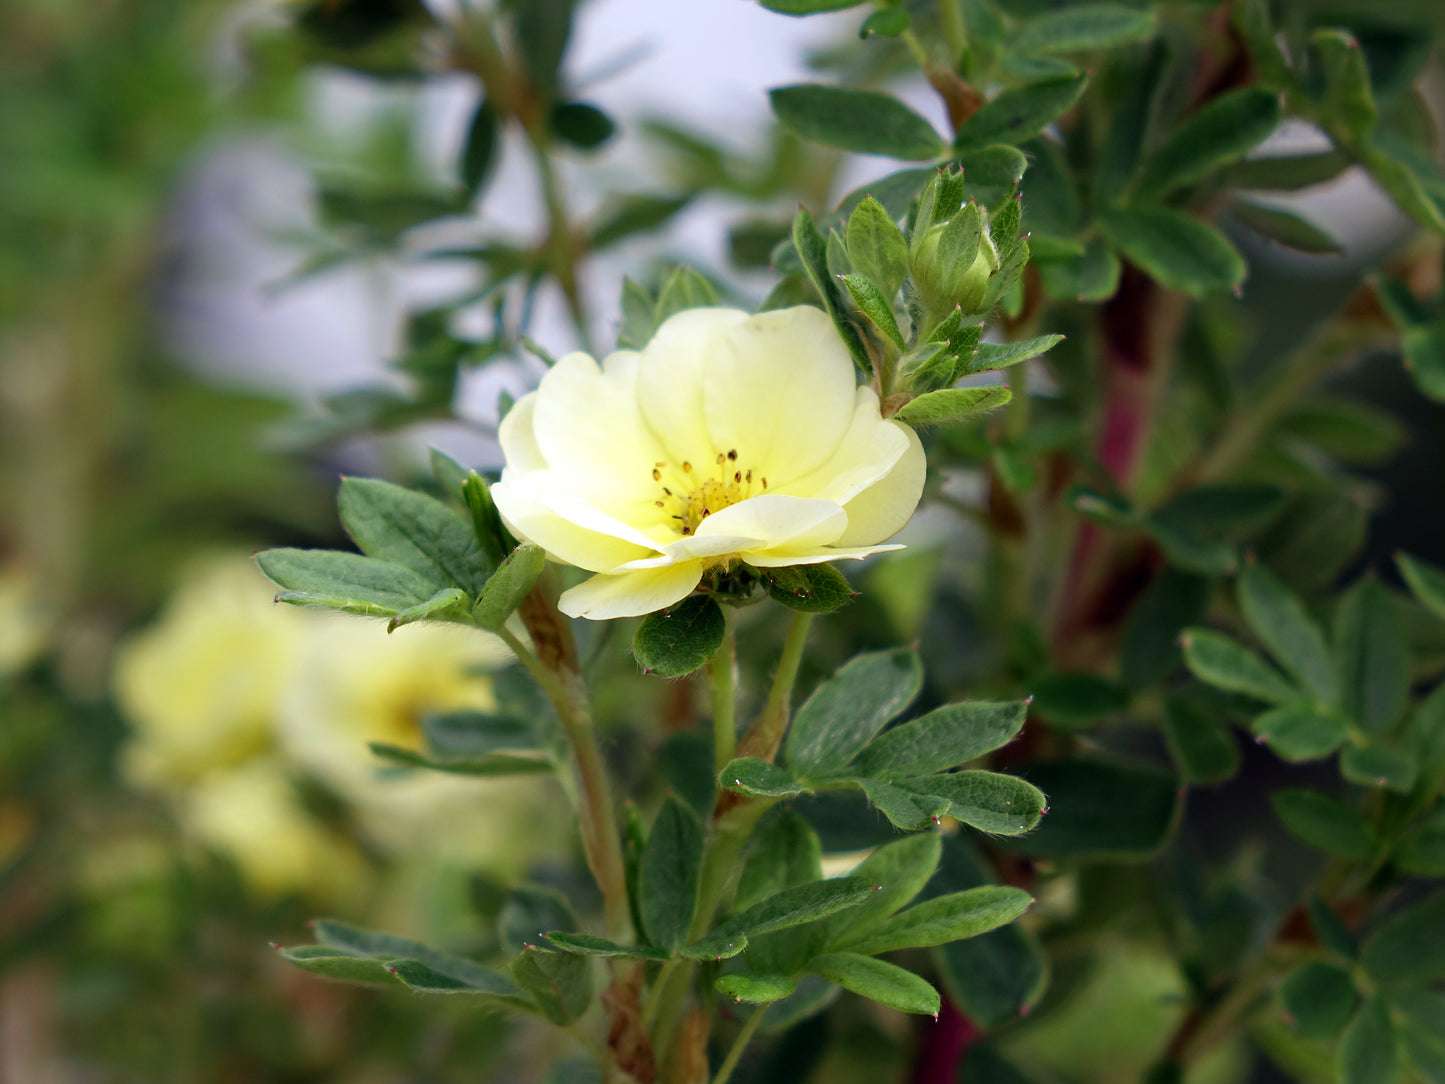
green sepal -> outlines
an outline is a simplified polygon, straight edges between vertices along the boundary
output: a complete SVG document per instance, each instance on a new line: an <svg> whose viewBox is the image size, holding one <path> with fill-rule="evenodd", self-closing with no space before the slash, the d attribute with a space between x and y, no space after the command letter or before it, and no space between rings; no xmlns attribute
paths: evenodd
<svg viewBox="0 0 1445 1084"><path fill-rule="evenodd" d="M516 547L501 563L485 584L472 611L472 616L478 625L490 631L499 631L506 622L531 592L545 567L546 555L541 547L525 541Z"/></svg>
<svg viewBox="0 0 1445 1084"><path fill-rule="evenodd" d="M645 617L633 637L632 652L646 672L668 677L679 677L693 672L706 663L722 644L726 630L726 618L717 602L711 596L699 594L689 597L667 609L658 611Z"/></svg>

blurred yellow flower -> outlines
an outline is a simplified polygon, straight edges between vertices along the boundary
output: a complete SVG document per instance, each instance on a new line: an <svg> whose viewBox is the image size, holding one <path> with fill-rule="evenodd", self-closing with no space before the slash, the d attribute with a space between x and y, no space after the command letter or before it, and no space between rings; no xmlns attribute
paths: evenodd
<svg viewBox="0 0 1445 1084"><path fill-rule="evenodd" d="M537 776L522 780L469 779L426 772L394 773L366 747L371 740L420 748L420 720L427 713L495 705L489 673L510 658L500 640L461 626L413 625L388 636L382 623L276 605L264 579L248 558L231 556L204 561L187 575L155 623L131 635L118 649L112 678L116 697L134 732L122 755L122 770L133 784L167 795L190 836L235 860L253 889L265 896L300 890L332 899L357 885L365 870L354 841L315 818L303 805L292 778L309 773L348 802L353 819L370 844L399 855L487 865L496 872L520 873L539 847L561 838L562 818L548 812L556 806L554 783ZM530 823L526 836L514 831L520 819ZM555 824L555 833L530 829Z"/></svg>
<svg viewBox="0 0 1445 1084"><path fill-rule="evenodd" d="M117 650L113 673L116 699L136 734L123 755L123 771L135 784L146 785L191 782L210 770L238 764L271 747L274 714L308 621L289 608L277 607L251 562L237 556L205 559L186 574L157 621L131 635Z"/></svg>
<svg viewBox="0 0 1445 1084"><path fill-rule="evenodd" d="M279 710L280 740L291 757L347 799L371 841L388 850L402 853L425 846L444 859L480 864L510 874L520 874L537 852L564 839L564 818L557 814L555 783L542 777L476 779L423 771L393 771L368 750L367 742L382 742L419 750L423 747L421 725L425 715L467 709L487 710L496 706L489 673L511 657L499 639L462 626L439 624L407 626L389 637L379 622L351 621L329 628L327 636L308 639L298 660L299 679L291 684Z"/></svg>
<svg viewBox="0 0 1445 1084"><path fill-rule="evenodd" d="M752 314L721 308L688 309L667 319L643 352L617 351L599 365L583 352L565 355L505 417L499 434L507 465L491 494L512 532L543 547L551 558L598 574L563 594L560 606L568 615L597 619L641 615L667 606L692 593L709 567L739 560L755 567L777 567L862 557L899 546L879 545L907 524L921 495L926 464L922 447L910 427L883 418L873 390L857 386L853 362L827 316L812 307Z"/></svg>
<svg viewBox="0 0 1445 1084"><path fill-rule="evenodd" d="M0 680L23 669L36 659L44 648L51 632L53 623L40 595L40 588L32 573L18 563L0 565Z"/></svg>

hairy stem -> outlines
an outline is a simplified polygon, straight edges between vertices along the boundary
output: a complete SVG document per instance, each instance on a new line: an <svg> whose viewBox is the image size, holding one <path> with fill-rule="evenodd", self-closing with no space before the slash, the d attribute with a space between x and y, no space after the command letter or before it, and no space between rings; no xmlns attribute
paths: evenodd
<svg viewBox="0 0 1445 1084"><path fill-rule="evenodd" d="M735 637L733 619L725 610L725 631L722 643L708 665L713 721L715 771L721 771L734 757L736 746L736 715L734 669L735 665Z"/></svg>
<svg viewBox="0 0 1445 1084"><path fill-rule="evenodd" d="M767 1006L757 1006L743 1025L713 1079L712 1084L726 1084L747 1046L752 1039L766 1014Z"/></svg>
<svg viewBox="0 0 1445 1084"><path fill-rule="evenodd" d="M793 617L769 694L763 710L744 735L739 751L743 755L755 756L771 761L775 755L790 715L792 691L796 681L813 615L805 612L796 612Z"/></svg>
<svg viewBox="0 0 1445 1084"><path fill-rule="evenodd" d="M631 936L631 923L623 859L607 774L597 743L588 694L580 673L556 660L551 668L505 626L499 634L538 682L554 707L572 746L576 774L580 784L579 825L588 866L603 896L605 923L609 938L625 942Z"/></svg>

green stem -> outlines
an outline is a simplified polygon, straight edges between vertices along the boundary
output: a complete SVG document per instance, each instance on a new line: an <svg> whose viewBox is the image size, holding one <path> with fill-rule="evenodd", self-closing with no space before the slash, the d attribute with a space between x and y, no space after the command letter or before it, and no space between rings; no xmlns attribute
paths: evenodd
<svg viewBox="0 0 1445 1084"><path fill-rule="evenodd" d="M939 13L941 30L950 53L951 65L957 66L967 48L966 31L959 0L939 0Z"/></svg>
<svg viewBox="0 0 1445 1084"><path fill-rule="evenodd" d="M713 716L715 771L720 772L734 757L736 746L736 714L734 672L735 637L732 617L725 612L725 631L722 643L708 665Z"/></svg>
<svg viewBox="0 0 1445 1084"><path fill-rule="evenodd" d="M919 66L926 70L929 66L929 60L928 53L915 33L910 29L905 29L898 37L903 42Z"/></svg>
<svg viewBox="0 0 1445 1084"><path fill-rule="evenodd" d="M730 809L715 821L707 846L699 881L698 900L686 940L691 943L700 939L711 929L714 918L739 870L742 851L761 816L776 802L772 799L750 799ZM664 1055L685 1005L685 996L696 967L696 961L676 956L665 964L659 974L645 1018L652 1022L652 1033L660 1055Z"/></svg>
<svg viewBox="0 0 1445 1084"><path fill-rule="evenodd" d="M579 674L553 672L511 631L503 627L499 634L541 686L556 710L573 750L581 797L579 812L580 828L589 867L603 896L605 924L609 938L625 943L631 937L631 922L623 859L607 774L597 742L586 689Z"/></svg>
<svg viewBox="0 0 1445 1084"><path fill-rule="evenodd" d="M726 1084L747 1046L752 1039L766 1014L767 1006L757 1006L742 1027L713 1079L712 1084Z"/></svg>
<svg viewBox="0 0 1445 1084"><path fill-rule="evenodd" d="M774 679L764 709L745 735L742 742L742 753L771 760L775 754L790 715L791 695L796 680L814 614L798 611L794 616L787 635Z"/></svg>

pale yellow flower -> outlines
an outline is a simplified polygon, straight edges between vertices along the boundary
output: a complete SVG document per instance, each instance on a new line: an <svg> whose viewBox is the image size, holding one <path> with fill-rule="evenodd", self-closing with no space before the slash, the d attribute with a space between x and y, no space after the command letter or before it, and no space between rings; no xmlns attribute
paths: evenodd
<svg viewBox="0 0 1445 1084"><path fill-rule="evenodd" d="M368 749L370 741L423 750L421 723L426 714L496 707L490 673L511 657L501 640L472 628L441 624L410 625L389 636L381 623L350 620L329 629L327 636L308 638L297 661L300 678L291 685L279 708L278 732L286 754L344 797L372 843L399 854L425 850L442 859L479 865L517 876L537 854L564 838L564 818L558 814L558 785L548 776L470 778L427 771L395 771Z"/></svg>
<svg viewBox="0 0 1445 1084"><path fill-rule="evenodd" d="M295 610L277 606L251 561L240 555L206 559L189 571L156 622L132 634L117 650L113 672L113 692L135 735L123 753L122 768L132 782L145 786L185 783L215 769L233 766L271 747L276 705L291 676L295 652L308 624Z"/></svg>
<svg viewBox="0 0 1445 1084"><path fill-rule="evenodd" d="M334 902L341 902L365 880L365 867L355 846L323 825L303 805L287 774L285 765L273 757L257 757L237 767L214 771L189 785L178 798L180 818L194 839L233 859L251 889L268 898L294 892L305 893Z"/></svg>
<svg viewBox="0 0 1445 1084"><path fill-rule="evenodd" d="M499 434L507 465L491 494L512 532L543 547L551 558L598 574L563 594L560 608L571 616L603 619L645 614L675 603L694 590L709 567L739 561L762 569L862 557L899 546L881 545L907 523L921 495L925 468L923 449L910 427L882 418L875 392L857 385L853 362L827 316L815 308L801 307L753 315L724 308L690 309L668 318L643 352L615 351L600 365L583 352L565 355L505 417Z"/></svg>

